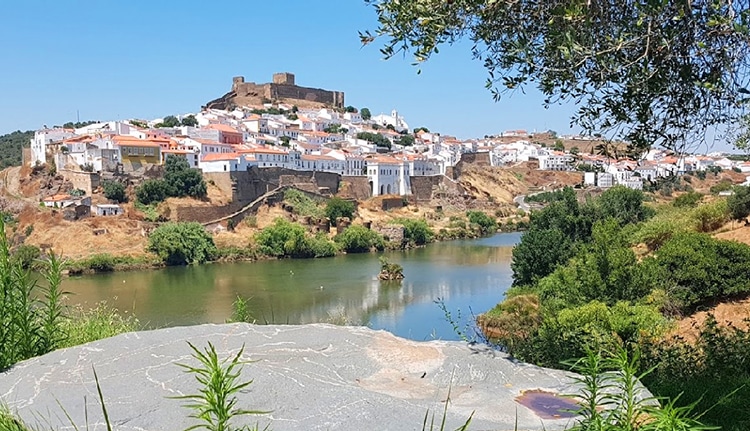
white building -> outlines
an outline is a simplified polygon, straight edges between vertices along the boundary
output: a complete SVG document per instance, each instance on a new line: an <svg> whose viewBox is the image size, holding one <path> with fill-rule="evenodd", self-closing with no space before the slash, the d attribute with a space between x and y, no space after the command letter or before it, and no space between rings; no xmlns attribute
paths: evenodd
<svg viewBox="0 0 750 431"><path fill-rule="evenodd" d="M409 165L405 162L389 156L377 156L367 159L367 172L368 178L372 186L372 195L376 196L392 194L405 195L411 194L410 176Z"/></svg>
<svg viewBox="0 0 750 431"><path fill-rule="evenodd" d="M47 146L54 143L59 143L68 138L75 136L72 130L58 128L56 129L45 129L36 131L34 136L31 140L30 146L31 150L31 165L42 164L46 163L46 158Z"/></svg>
<svg viewBox="0 0 750 431"><path fill-rule="evenodd" d="M387 127L389 125L393 126L396 131L400 131L409 130L409 126L405 121L403 117L399 116L397 110L392 110L391 114L389 115L382 114L372 117L371 121L383 127Z"/></svg>
<svg viewBox="0 0 750 431"><path fill-rule="evenodd" d="M599 173L597 176L597 187L602 188L610 188L614 186L614 177L612 174L608 173Z"/></svg>

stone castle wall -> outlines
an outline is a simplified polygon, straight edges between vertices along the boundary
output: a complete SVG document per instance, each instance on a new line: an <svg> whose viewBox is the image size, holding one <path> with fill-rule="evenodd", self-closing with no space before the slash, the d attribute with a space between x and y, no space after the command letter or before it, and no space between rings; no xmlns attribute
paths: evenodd
<svg viewBox="0 0 750 431"><path fill-rule="evenodd" d="M259 104L265 100L284 99L298 100L319 103L341 108L344 107L344 93L339 91L333 91L317 88L302 87L295 84L295 78L293 74L284 72L273 74L273 82L260 84L253 82L245 82L242 76L233 77L232 90L224 96L208 103L206 107L212 107L224 109L233 102L237 104Z"/></svg>
<svg viewBox="0 0 750 431"><path fill-rule="evenodd" d="M83 190L88 194L92 194L94 189L98 188L100 184L100 175L97 173L92 173L80 171L64 170L58 171L62 176L73 185L74 188Z"/></svg>

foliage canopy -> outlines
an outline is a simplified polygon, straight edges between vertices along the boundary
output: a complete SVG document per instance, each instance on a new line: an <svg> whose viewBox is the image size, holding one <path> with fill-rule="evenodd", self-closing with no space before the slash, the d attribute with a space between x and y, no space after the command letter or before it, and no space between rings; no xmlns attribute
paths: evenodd
<svg viewBox="0 0 750 431"><path fill-rule="evenodd" d="M750 36L750 3L746 0L701 0L690 2L654 1L607 1L551 0L542 2L527 0L422 0L416 1L366 0L378 14L378 28L359 33L363 44L384 40L381 52L386 59L402 54L412 54L417 65L438 53L440 46L467 39L473 43L472 54L488 71L487 87L497 99L504 93L534 84L545 96L545 107L560 102L573 102L578 108L571 121L591 133L602 132L631 142L634 153L657 143L668 148L678 148L695 138L702 139L707 128L732 122L740 117L747 95Z"/></svg>

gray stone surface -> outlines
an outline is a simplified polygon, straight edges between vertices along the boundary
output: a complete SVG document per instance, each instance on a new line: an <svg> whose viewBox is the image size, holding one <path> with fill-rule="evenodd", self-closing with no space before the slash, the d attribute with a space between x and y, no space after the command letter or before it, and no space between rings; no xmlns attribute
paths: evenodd
<svg viewBox="0 0 750 431"><path fill-rule="evenodd" d="M223 359L245 344L245 359L255 361L243 367L242 380L255 380L238 398L240 408L271 410L270 414L243 418L239 423L267 425L276 430L420 430L425 413L429 408L439 422L449 386L451 390L447 429L454 429L475 412L470 430L513 430L517 418L520 430L560 430L573 424L570 419L544 420L514 400L523 390L538 389L568 394L573 390L569 376L561 372L513 362L505 354L459 342L416 342L399 338L387 332L358 327L341 327L321 324L296 326L258 326L245 324L181 327L125 334L85 345L58 351L20 363L0 376L0 401L28 422L40 424L46 429L73 429L62 408L81 429L85 429L87 408L89 429L105 430L91 367L96 367L108 412L116 430L182 430L195 423L181 401L169 397L197 392L198 385L193 376L185 373L176 363L196 364L186 340L201 348L212 342Z"/></svg>

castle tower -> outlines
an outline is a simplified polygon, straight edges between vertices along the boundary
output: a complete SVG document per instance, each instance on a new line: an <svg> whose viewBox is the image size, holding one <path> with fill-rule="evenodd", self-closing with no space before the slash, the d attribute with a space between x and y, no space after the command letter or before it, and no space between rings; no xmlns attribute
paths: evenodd
<svg viewBox="0 0 750 431"><path fill-rule="evenodd" d="M234 91L236 92L240 85L244 83L244 76L234 76L233 79L232 91Z"/></svg>
<svg viewBox="0 0 750 431"><path fill-rule="evenodd" d="M273 84L291 85L295 85L295 75L291 73L285 72L279 73L273 73Z"/></svg>

